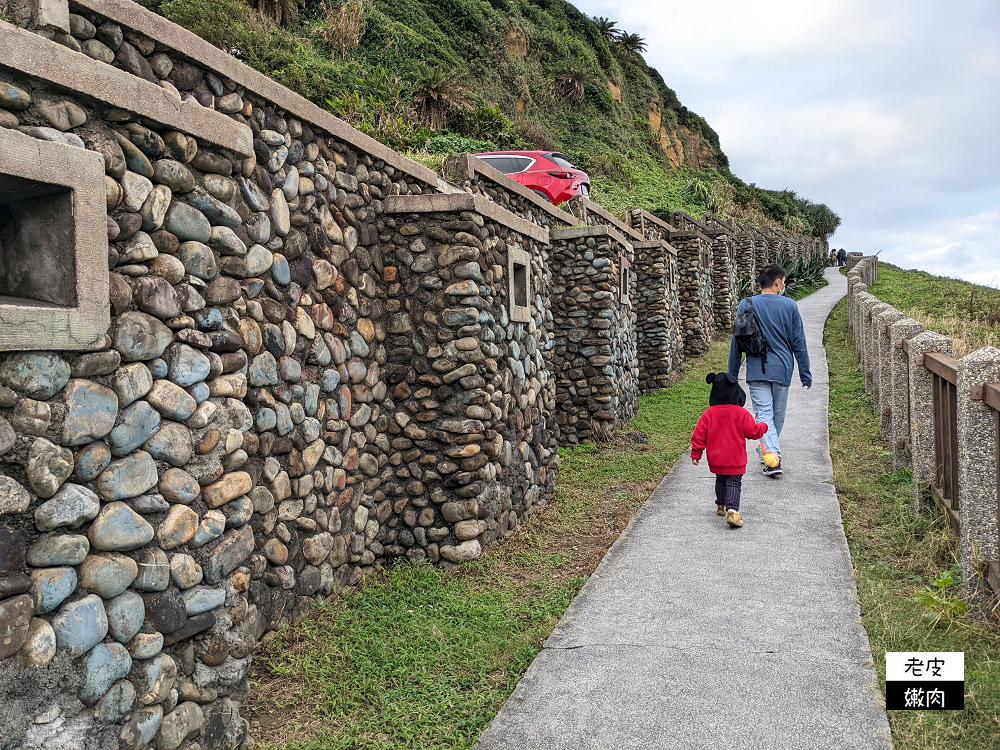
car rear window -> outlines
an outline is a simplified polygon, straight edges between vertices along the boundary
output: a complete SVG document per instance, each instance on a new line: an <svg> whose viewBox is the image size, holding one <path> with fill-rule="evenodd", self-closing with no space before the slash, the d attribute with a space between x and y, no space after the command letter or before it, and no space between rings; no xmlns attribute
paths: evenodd
<svg viewBox="0 0 1000 750"><path fill-rule="evenodd" d="M523 171L531 166L534 160L528 157L522 156L514 156L512 159L517 172Z"/></svg>
<svg viewBox="0 0 1000 750"><path fill-rule="evenodd" d="M490 166L505 174L510 174L521 170L516 167L512 158L507 156L484 156L479 158Z"/></svg>
<svg viewBox="0 0 1000 750"><path fill-rule="evenodd" d="M559 166L566 168L576 169L575 165L570 162L560 153L549 153L544 156Z"/></svg>

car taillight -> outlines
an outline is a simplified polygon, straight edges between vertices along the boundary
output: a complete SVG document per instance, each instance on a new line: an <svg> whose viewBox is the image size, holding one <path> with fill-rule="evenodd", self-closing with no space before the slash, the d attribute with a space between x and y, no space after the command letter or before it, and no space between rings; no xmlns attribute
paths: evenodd
<svg viewBox="0 0 1000 750"><path fill-rule="evenodd" d="M565 171L549 171L548 174L554 177L564 179L573 179L575 175L571 172Z"/></svg>

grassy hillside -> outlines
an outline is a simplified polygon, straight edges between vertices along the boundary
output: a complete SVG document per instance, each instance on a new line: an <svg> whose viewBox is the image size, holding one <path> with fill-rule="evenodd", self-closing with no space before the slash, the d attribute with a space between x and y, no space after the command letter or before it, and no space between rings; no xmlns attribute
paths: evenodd
<svg viewBox="0 0 1000 750"><path fill-rule="evenodd" d="M594 197L616 213L634 205L662 214L679 208L700 216L706 209L763 224L822 235L831 233L840 221L828 208L799 198L790 191L764 191L731 175L717 134L703 118L684 107L657 71L645 64L640 51L657 43L592 20L564 0L248 0L198 0L141 0L146 4L396 149L413 153L421 162L435 164L435 156L451 152L517 148L560 149L592 176Z"/></svg>
<svg viewBox="0 0 1000 750"><path fill-rule="evenodd" d="M952 338L956 357L960 357L983 346L1000 346L1000 290L973 284L957 279L944 278L916 270L905 270L890 264L880 263L878 281L868 290L874 295L922 324L925 328Z"/></svg>

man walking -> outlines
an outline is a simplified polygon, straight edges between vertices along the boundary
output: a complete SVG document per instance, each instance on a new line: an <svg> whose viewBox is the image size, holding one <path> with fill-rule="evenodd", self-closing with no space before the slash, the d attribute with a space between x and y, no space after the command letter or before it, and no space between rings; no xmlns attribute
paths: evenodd
<svg viewBox="0 0 1000 750"><path fill-rule="evenodd" d="M846 262L847 254L845 249L841 248L838 252L838 266L846 266Z"/></svg>
<svg viewBox="0 0 1000 750"><path fill-rule="evenodd" d="M787 400L794 364L798 363L799 377L803 387L810 389L812 381L803 323L795 301L784 296L786 272L779 266L772 264L765 267L758 276L761 294L741 300L737 309L737 316L750 304L759 324L760 330L768 344L766 353L762 356L747 355L746 379L756 420L769 426L758 449L762 456L765 452L774 454L779 459L774 467L765 465L763 472L766 476L777 477L783 475L779 438L785 419ZM731 342L728 371L737 378L743 357L735 335Z"/></svg>

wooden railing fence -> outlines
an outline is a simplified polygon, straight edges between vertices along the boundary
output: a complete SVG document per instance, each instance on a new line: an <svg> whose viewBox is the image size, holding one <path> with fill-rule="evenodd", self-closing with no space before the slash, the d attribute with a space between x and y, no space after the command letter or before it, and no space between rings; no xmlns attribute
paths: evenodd
<svg viewBox="0 0 1000 750"><path fill-rule="evenodd" d="M995 422L995 440L997 456L997 525L1000 530L1000 383L988 383L983 385L983 402L993 410ZM1000 592L1000 559L995 558L985 561L984 574L991 588L996 592Z"/></svg>
<svg viewBox="0 0 1000 750"><path fill-rule="evenodd" d="M959 495L957 388L957 360L946 354L929 352L924 355L924 366L933 373L933 394L935 477L932 487L936 500L946 509L953 525L958 528Z"/></svg>

